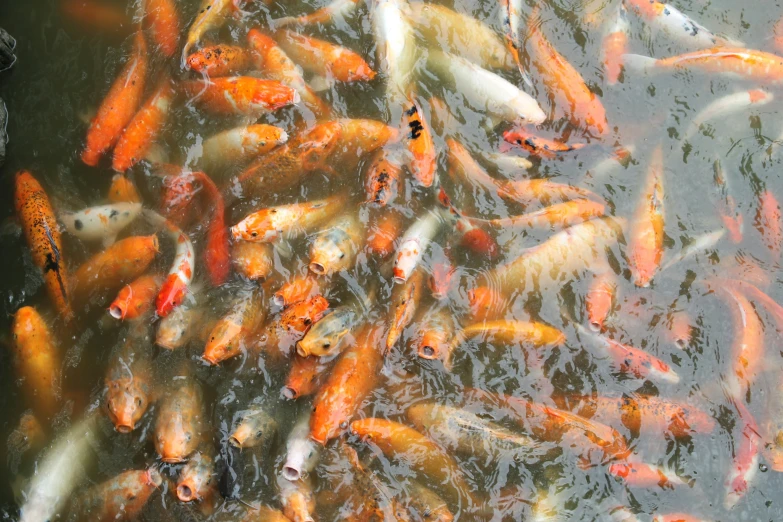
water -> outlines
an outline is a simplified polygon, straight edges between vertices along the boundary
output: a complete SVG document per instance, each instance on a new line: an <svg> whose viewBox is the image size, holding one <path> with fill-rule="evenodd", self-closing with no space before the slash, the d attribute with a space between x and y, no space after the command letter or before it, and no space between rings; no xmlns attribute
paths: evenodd
<svg viewBox="0 0 783 522"><path fill-rule="evenodd" d="M580 411L579 401L562 399L564 395L622 396L646 393L701 407L719 422L713 432L683 441L643 431L641 437L619 423L615 426L644 461L672 468L689 486L632 488L608 474L605 464L582 469L573 454L561 450L523 467L504 455L488 460L464 453L457 458L471 486L497 508L493 519L522 520L551 506L556 520L597 520L623 505L647 521L654 514L680 511L714 520L781 520L783 509L777 496L783 484L776 471L759 472L742 500L730 513L723 508L724 482L738 437L736 410L720 389L718 377L728 375L734 330L728 305L692 282L697 279L723 274L739 259L758 260L771 283L764 289L775 300L783 299L777 265L762 242L754 222L760 193L768 189L780 199L779 101L704 126L684 150L679 141L693 117L712 100L754 85L685 72L647 76L627 71L623 82L613 87L603 83L600 63L601 29L584 22L586 14L605 4L597 19L606 20L616 2L549 2L544 8L544 34L579 71L604 104L613 133L603 143L537 163L528 175L590 188L608 200L615 216L633 216L652 151L659 143L665 152L666 256L673 256L697 236L720 227L712 178L714 160L720 160L745 223L744 241L737 246L726 240L657 275L651 289L635 288L621 256L617 306L608 323L608 336L641 348L671 364L681 377L679 384L654 383L619 375L606 360L583 348L567 316L586 321L584 299L589 278L515 298L510 308L518 319L528 314L567 333L566 345L535 351L517 344L471 343L456 356L454 371L448 374L439 363L420 362L408 345L416 330L411 326L387 357L379 381L358 417L384 417L404 422L406 407L425 398L456 405L465 386L527 398L536 402ZM19 40L17 66L0 76L0 95L9 107L9 150L2 173L10 194L14 172L29 168L44 185L57 210L76 210L104 199L111 176L107 165L90 169L79 160L86 129L85 116L97 107L124 60L129 44L128 31L82 27L59 13L57 3L35 0L0 4L0 23ZM154 378L162 383L183 356L193 359L196 378L204 388L213 449L225 440L234 413L260 397L275 410L283 440L298 414L310 408L310 398L288 401L279 397L286 370L251 358L211 368L199 362L202 345L196 342L178 353L156 352ZM86 326L69 337L56 325L63 354L65 405L53 424L57 432L102 402L103 381L110 352L127 335L94 308L82 321ZM743 41L751 48L770 50L772 27L781 10L778 2L755 3L680 1L675 6L714 31ZM1 331L8 333L13 312L32 303L52 316L22 235L8 222L0 259ZM104 438L88 478L96 484L128 468L142 468L158 458L146 435L154 428L155 406L131 435L119 435L104 425ZM198 156L201 140L240 121L207 115L189 103L176 105L162 140L172 162L180 164ZM484 116L464 106L463 96L441 87L433 76L422 73L417 86L427 115L431 93L444 99L460 124L453 135L471 151L499 149L501 132L486 132ZM331 443L315 473L319 520L344 520L352 504L330 502L330 492L344 496L355 486L355 472ZM361 171L334 178L317 174L296 187L243 205L229 215L231 225L252 209L348 191L357 203L363 198ZM340 116L385 119L381 77L367 84L340 85L322 95ZM779 335L770 316L758 308L765 328L767 363L751 389L748 407L761 425L769 416L765 398L780 371ZM357 50L377 69L367 7L363 4L349 21L309 32ZM5 440L27 407L6 349L0 355L0 440ZM449 243L460 286L443 305L426 298L420 307L445 306L456 315L463 315L474 280L490 264ZM446 175L445 136L435 135L441 180L456 202L490 218L515 212L478 190L453 186ZM379 263L362 256L356 269L337 277L329 298L334 307L348 298L354 286L380 282L379 310L383 311L392 285L378 277ZM686 50L629 16L632 30L631 52L663 57ZM260 464L258 483L242 500L276 505L273 474L283 460L284 445L279 441ZM379 453L369 466L392 493L406 499L413 474L408 467ZM0 505L5 519L17 518L10 482L30 471L33 461L6 451ZM667 318L673 310L686 310L696 326L693 339L683 352L666 340ZM249 6L251 20L264 27L270 19L314 11L325 2L289 2L269 7ZM393 207L409 219L434 203L433 194L408 182ZM160 521L166 508L171 519L189 519L170 492L153 496L140 518ZM499 29L496 3L470 0L443 4ZM635 146L632 162L601 177L584 174L609 155L614 145ZM497 237L506 258L550 236L550 232L503 233ZM308 241L293 241L293 258L281 258L276 267L282 279L307 267ZM207 292L212 316L223 314L240 282L234 280L226 289ZM137 167L133 174L147 202L156 202L159 186L145 167ZM96 249L65 236L66 255L74 269ZM285 109L261 119L292 131L297 111ZM233 22L219 32L219 40L243 42L245 32ZM447 244L442 237L425 259L426 269L436 262ZM198 2L182 0L178 7L184 21L191 21ZM534 74L534 95L546 110L548 99ZM227 519L242 506L227 500L219 509ZM564 119L541 127L558 133L569 129ZM491 417L511 429L515 425L497 409ZM162 465L164 475L175 480L179 466ZM168 270L170 253L155 262L160 271ZM2 219L14 212L9 198ZM507 75L515 84L522 85L519 76ZM472 520L474 515L462 513L459 520ZM359 450L367 446L349 436ZM533 364L540 354L543 370ZM364 209L363 221L375 211Z"/></svg>

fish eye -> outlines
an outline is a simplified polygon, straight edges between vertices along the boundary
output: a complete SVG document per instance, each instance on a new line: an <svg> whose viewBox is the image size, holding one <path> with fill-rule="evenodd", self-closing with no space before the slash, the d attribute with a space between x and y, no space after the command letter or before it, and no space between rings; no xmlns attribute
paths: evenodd
<svg viewBox="0 0 783 522"><path fill-rule="evenodd" d="M251 237L257 237L258 233L254 231L252 232L251 233Z"/></svg>
<svg viewBox="0 0 783 522"><path fill-rule="evenodd" d="M136 495L130 494L127 498L128 501L134 501L136 499Z"/></svg>
<svg viewBox="0 0 783 522"><path fill-rule="evenodd" d="M141 398L137 398L136 401L137 405L140 407L142 406L143 402Z"/></svg>
<svg viewBox="0 0 783 522"><path fill-rule="evenodd" d="M330 342L326 342L321 346L325 349L329 349L331 347L331 343Z"/></svg>
<svg viewBox="0 0 783 522"><path fill-rule="evenodd" d="M256 438L261 438L263 436L263 432L264 431L260 430L256 433Z"/></svg>

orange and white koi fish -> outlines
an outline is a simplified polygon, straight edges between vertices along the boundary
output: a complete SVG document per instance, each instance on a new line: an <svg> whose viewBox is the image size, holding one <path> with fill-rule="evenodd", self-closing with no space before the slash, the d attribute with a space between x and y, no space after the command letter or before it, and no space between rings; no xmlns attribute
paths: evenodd
<svg viewBox="0 0 783 522"><path fill-rule="evenodd" d="M227 18L234 12L235 6L234 0L202 0L197 16L189 28L186 41L182 54L182 66L184 67L191 50L199 43L204 34L212 30L218 29L223 26Z"/></svg>
<svg viewBox="0 0 783 522"><path fill-rule="evenodd" d="M367 197L366 201L382 207L394 201L398 193L402 172L401 166L384 149L380 149L375 154L373 159L368 165L366 172L365 190Z"/></svg>
<svg viewBox="0 0 783 522"><path fill-rule="evenodd" d="M389 109L393 112L391 121L397 121L409 94L411 81L418 56L418 48L409 19L406 13L408 3L401 0L378 0L370 12L376 47L377 59L386 81L386 90Z"/></svg>
<svg viewBox="0 0 783 522"><path fill-rule="evenodd" d="M731 47L742 47L742 42L718 36L669 4L662 3L655 0L623 0L624 6L651 25L654 29L666 32L678 42L688 47L698 49L722 46Z"/></svg>
<svg viewBox="0 0 783 522"><path fill-rule="evenodd" d="M673 471L663 468L663 467L641 462L619 462L610 464L608 470L609 474L622 479L628 485L632 487L647 488L657 486L663 488L670 488L674 486L683 485L687 484Z"/></svg>
<svg viewBox="0 0 783 522"><path fill-rule="evenodd" d="M203 48L188 56L186 60L187 67L196 72L208 77L220 77L242 72L251 69L255 63L255 58L252 52L245 48L233 45L223 44L219 44Z"/></svg>
<svg viewBox="0 0 783 522"><path fill-rule="evenodd" d="M779 330L783 330L783 307L777 302L751 282L734 279L727 279L723 278L719 280L720 284L724 284L739 292L745 297L763 306L766 311L773 319L776 323Z"/></svg>
<svg viewBox="0 0 783 522"><path fill-rule="evenodd" d="M582 338L592 340L594 346L601 350L612 359L620 372L628 373L637 378L642 378L671 383L678 383L680 379L679 375L666 363L660 359L642 350L590 332L577 323L576 327Z"/></svg>
<svg viewBox="0 0 783 522"><path fill-rule="evenodd" d="M345 351L335 365L327 380L317 393L313 402L313 411L310 421L310 438L323 446L342 432L375 386L383 359L381 350L377 348L383 330L375 326L367 325L357 336L356 344Z"/></svg>
<svg viewBox="0 0 783 522"><path fill-rule="evenodd" d="M344 207L345 200L344 196L333 196L326 199L267 208L249 215L231 228L232 237L236 240L265 243L277 241L283 237L292 237L309 231L331 218Z"/></svg>
<svg viewBox="0 0 783 522"><path fill-rule="evenodd" d="M430 477L448 499L458 505L475 505L471 489L465 481L462 471L456 461L434 442L414 429L399 423L379 418L369 418L351 422L351 433L374 445L390 457L400 459L416 471Z"/></svg>
<svg viewBox="0 0 783 522"><path fill-rule="evenodd" d="M773 259L776 262L780 260L781 251L783 248L783 219L781 216L781 207L777 199L770 190L765 190L759 197L759 205L756 217L754 222L754 226L760 234L765 247L770 251Z"/></svg>
<svg viewBox="0 0 783 522"><path fill-rule="evenodd" d="M165 56L171 58L176 54L178 48L181 31L181 27L176 4L174 0L144 0L143 8L145 15L145 25L149 30L153 40L159 47Z"/></svg>
<svg viewBox="0 0 783 522"><path fill-rule="evenodd" d="M158 316L164 317L182 303L189 290L189 286L194 274L195 255L192 243L186 234L163 217L146 208L143 213L148 222L162 230L174 244L176 249L172 267L160 290L156 300L156 312Z"/></svg>
<svg viewBox="0 0 783 522"><path fill-rule="evenodd" d="M441 5L422 2L407 2L407 12L412 23L419 35L435 47L441 47L451 49L453 53L464 57L468 60L488 69L512 69L516 64L504 43L490 27L472 16L458 12Z"/></svg>
<svg viewBox="0 0 783 522"><path fill-rule="evenodd" d="M446 220L440 210L436 209L427 212L413 223L403 235L398 248L393 271L393 278L396 283L403 283L409 278L419 263L424 253Z"/></svg>
<svg viewBox="0 0 783 522"><path fill-rule="evenodd" d="M646 72L668 71L682 69L705 73L725 76L765 84L778 84L783 82L783 60L779 56L766 52L743 48L718 47L661 59L632 54L623 55L624 65L637 71Z"/></svg>
<svg viewBox="0 0 783 522"><path fill-rule="evenodd" d="M217 480L214 459L209 455L203 451L198 451L190 458L181 471L177 482L175 491L177 497L181 502L202 501L210 499L217 492Z"/></svg>
<svg viewBox="0 0 783 522"><path fill-rule="evenodd" d="M108 522L126 517L130 519L136 518L143 509L151 496L163 484L163 478L155 468L150 468L146 470L131 470L123 472L115 477L93 487L76 497L73 510L86 520L90 520L98 522Z"/></svg>
<svg viewBox="0 0 783 522"><path fill-rule="evenodd" d="M618 82L621 72L622 74L623 55L627 53L629 36L629 27L627 19L627 15L625 7L621 4L617 9L617 14L612 24L609 25L608 31L602 42L603 64L605 76L605 80L608 85L614 85Z"/></svg>
<svg viewBox="0 0 783 522"><path fill-rule="evenodd" d="M277 292L273 295L273 301L277 306L288 307L292 305L308 299L322 292L321 287L321 282L310 273L308 272L285 282Z"/></svg>
<svg viewBox="0 0 783 522"><path fill-rule="evenodd" d="M733 438L732 451L732 465L725 482L726 494L724 501L724 506L727 510L731 510L747 492L752 481L758 470L758 458L760 438L758 426L753 416L746 406L738 400L733 402L737 410L738 420Z"/></svg>
<svg viewBox="0 0 783 522"><path fill-rule="evenodd" d="M371 81L376 74L363 58L355 52L347 48L293 31L286 29L281 29L275 33L275 39L290 58L304 69L314 74L325 78L327 82L332 78L342 82Z"/></svg>
<svg viewBox="0 0 783 522"><path fill-rule="evenodd" d="M243 241L238 241L233 244L230 252L231 262L234 269L239 275L252 281L265 282L274 269L274 247L270 244L258 243L254 243Z"/></svg>
<svg viewBox="0 0 783 522"><path fill-rule="evenodd" d="M573 124L583 128L595 137L599 137L610 131L603 105L594 93L590 91L581 75L546 39L540 31L541 20L539 14L539 8L535 8L528 18L528 47L530 51L530 60L532 67L536 69L542 79L544 84L554 98L554 102L558 108L566 113Z"/></svg>
<svg viewBox="0 0 783 522"><path fill-rule="evenodd" d="M604 204L592 200L578 199L547 206L539 210L525 214L488 220L477 218L468 218L471 223L478 226L485 225L503 229L510 228L537 228L555 230L564 228L598 217L605 215L606 208Z"/></svg>
<svg viewBox="0 0 783 522"><path fill-rule="evenodd" d="M593 276L593 280L590 285L585 300L588 322L591 329L597 332L603 330L605 321L611 311L617 287L617 277L612 271L604 271Z"/></svg>
<svg viewBox="0 0 783 522"><path fill-rule="evenodd" d="M202 356L205 361L212 365L216 365L226 360L237 356L247 351L247 345L250 338L259 328L263 322L266 314L263 304L263 292L258 289L244 291L240 294L229 310L216 324L210 334Z"/></svg>
<svg viewBox="0 0 783 522"><path fill-rule="evenodd" d="M530 153L536 156L547 159L554 159L561 153L579 150L587 146L583 143L574 143L570 144L555 140L544 138L535 134L524 128L520 128L515 130L510 130L503 133L504 140L509 143L518 145Z"/></svg>
<svg viewBox="0 0 783 522"><path fill-rule="evenodd" d="M342 270L350 269L354 264L356 257L362 246L364 235L363 227L359 220L359 216L352 212L350 212L327 223L324 229L315 237L311 246L309 267L310 271L318 275L331 275Z"/></svg>
<svg viewBox="0 0 783 522"><path fill-rule="evenodd" d="M176 95L174 88L169 77L165 74L158 86L127 126L117 142L114 152L112 167L115 171L124 172L146 156L147 152L167 120L170 107Z"/></svg>
<svg viewBox="0 0 783 522"><path fill-rule="evenodd" d="M743 236L743 216L739 211L735 200L731 193L728 178L722 168L719 160L714 161L714 175L713 179L717 190L721 199L717 205L720 216L732 242L736 244L741 243Z"/></svg>
<svg viewBox="0 0 783 522"><path fill-rule="evenodd" d="M295 424L288 436L286 442L286 458L281 473L284 478L290 481L294 481L299 480L313 471L319 460L320 456L320 446L313 441L309 436L310 426L310 414L309 409L305 414L301 415Z"/></svg>
<svg viewBox="0 0 783 522"><path fill-rule="evenodd" d="M279 127L263 124L256 124L231 129L212 136L204 141L202 148L203 152L199 163L209 172L213 172L216 176L226 167L244 163L256 157L267 153L288 141L288 133Z"/></svg>
<svg viewBox="0 0 783 522"><path fill-rule="evenodd" d="M116 293L122 286L143 275L159 251L159 243L156 235L149 236L134 236L118 241L105 250L93 256L81 265L74 275L72 286L74 303L87 303L100 304Z"/></svg>
<svg viewBox="0 0 783 522"><path fill-rule="evenodd" d="M526 75L520 59L520 54L522 42L521 24L522 4L521 0L500 0L499 3L500 8L498 12L505 37L507 47L518 67L521 74Z"/></svg>
<svg viewBox="0 0 783 522"><path fill-rule="evenodd" d="M546 120L546 115L534 98L503 78L461 57L447 53L430 50L428 56L428 63L431 69L443 80L458 90L473 107L503 121L524 124L540 124Z"/></svg>
<svg viewBox="0 0 783 522"><path fill-rule="evenodd" d="M294 343L303 338L313 324L317 323L321 319L328 309L329 305L328 301L321 295L316 295L294 304L283 311L279 318L279 325L287 334L293 338Z"/></svg>
<svg viewBox="0 0 783 522"><path fill-rule="evenodd" d="M730 94L716 100L709 104L696 115L690 122L686 131L681 139L682 143L686 141L694 135L706 122L720 118L724 118L737 113L745 113L750 107L757 108L763 106L774 100L774 93L759 89L751 89L751 90Z"/></svg>
<svg viewBox="0 0 783 522"><path fill-rule="evenodd" d="M296 90L305 106L319 119L328 117L332 114L332 110L314 91L304 80L301 70L275 40L257 29L251 29L247 37L249 46L258 56L257 67L266 73L270 79L279 81Z"/></svg>
<svg viewBox="0 0 783 522"><path fill-rule="evenodd" d="M173 377L172 384L163 396L159 404L158 415L154 431L154 445L163 462L170 463L178 463L183 462L195 452L201 442L206 426L202 392L197 380L188 372L179 369Z"/></svg>
<svg viewBox="0 0 783 522"><path fill-rule="evenodd" d="M134 50L113 84L100 106L87 131L86 144L81 156L82 161L89 166L96 166L102 155L115 145L126 126L133 118L142 100L148 67L148 57L146 41L142 32L138 31L134 40Z"/></svg>
<svg viewBox="0 0 783 522"><path fill-rule="evenodd" d="M411 156L409 168L415 180L423 187L430 187L435 180L436 152L430 128L419 104L414 99L405 111L403 125L407 124L408 131L405 137L404 141Z"/></svg>
<svg viewBox="0 0 783 522"><path fill-rule="evenodd" d="M358 0L335 0L329 4L311 13L295 17L288 16L276 19L273 25L277 27L285 27L290 25L307 26L317 24L325 25L340 20L344 21L346 17L352 15L356 10Z"/></svg>
<svg viewBox="0 0 783 522"><path fill-rule="evenodd" d="M282 391L283 396L290 400L292 400L313 395L322 385L328 375L328 371L334 361L323 358L314 356L302 356L297 353L293 357L287 378Z"/></svg>
<svg viewBox="0 0 783 522"><path fill-rule="evenodd" d="M117 234L133 222L141 214L141 203L115 203L115 204L92 207L76 212L61 213L61 220L68 232L83 241L102 241L104 246L110 246L115 242Z"/></svg>
<svg viewBox="0 0 783 522"><path fill-rule="evenodd" d="M141 199L132 181L122 174L115 174L112 179L112 182L109 190L108 197L110 203L141 203Z"/></svg>
<svg viewBox="0 0 783 522"><path fill-rule="evenodd" d="M67 321L73 318L69 294L72 289L66 265L62 255L62 247L60 231L52 208L46 193L40 184L29 171L23 170L17 173L15 177L14 206L32 256L33 262L42 272L48 295L60 315Z"/></svg>
<svg viewBox="0 0 783 522"><path fill-rule="evenodd" d="M278 81L272 80L265 80L247 76L210 78L208 81L194 80L183 81L180 85L186 94L204 108L216 114L257 115L276 110L300 102L300 96L298 92Z"/></svg>
<svg viewBox="0 0 783 522"><path fill-rule="evenodd" d="M653 153L650 163L648 174L641 200L630 225L627 253L628 262L634 283L641 287L647 287L659 268L663 252L664 226L664 193L663 184L664 168L662 147L658 146Z"/></svg>
<svg viewBox="0 0 783 522"><path fill-rule="evenodd" d="M51 419L57 411L60 398L60 382L61 360L60 353L44 320L35 308L27 306L20 309L14 315L12 328L14 360L17 378L23 383L23 395L30 403L36 415L42 419Z"/></svg>
<svg viewBox="0 0 783 522"><path fill-rule="evenodd" d="M146 275L138 278L124 287L120 291L115 299L109 307L109 314L116 319L123 320L131 320L145 315L152 307L159 290L162 279L156 275Z"/></svg>
<svg viewBox="0 0 783 522"><path fill-rule="evenodd" d="M149 407L155 401L153 386L153 369L151 361L151 352L147 338L147 326L145 325L138 329L131 329L126 339L121 345L117 351L112 353L105 378L106 400L106 411L117 432L125 434L129 433L135 429Z"/></svg>

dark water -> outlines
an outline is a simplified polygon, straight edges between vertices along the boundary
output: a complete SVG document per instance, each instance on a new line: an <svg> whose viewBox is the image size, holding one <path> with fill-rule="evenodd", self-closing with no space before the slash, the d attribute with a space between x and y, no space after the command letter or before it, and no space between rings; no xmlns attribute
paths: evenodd
<svg viewBox="0 0 783 522"><path fill-rule="evenodd" d="M682 442L664 436L629 438L630 447L645 461L675 470L688 486L632 488L608 474L605 465L582 469L570 453L560 452L525 467L502 455L490 461L464 454L457 457L472 486L496 507L494 520L605 520L612 509L624 505L645 521L655 514L680 511L713 520L783 520L782 479L761 457L758 472L746 495L730 513L723 508L724 486L737 438L737 411L721 392L720 377L728 374L734 328L727 304L691 282L722 273L741 260L757 261L771 282L764 290L775 300L783 300L778 263L764 245L754 223L760 195L765 189L782 198L780 100L706 125L683 147L680 140L694 116L711 101L754 85L685 72L648 76L627 72L622 83L607 87L602 78L600 55L602 28L584 23L585 15L606 4L597 20L608 20L617 2L546 2L544 33L601 97L613 132L603 143L535 165L527 175L589 187L610 202L615 216L632 216L638 204L652 149L660 143L665 157L666 256L673 256L696 237L721 227L713 182L713 161L720 160L745 223L744 240L736 246L727 239L657 275L650 289L635 288L621 257L617 307L608 324L610 337L644 349L672 365L682 379L676 384L656 383L619 375L608 361L584 349L565 315L583 320L588 279L580 279L535 295L520 295L511 307L520 319L527 312L567 333L567 345L542 351L543 375L530 365L529 347L473 344L457 357L452 374L438 364L421 363L408 345L416 330L411 326L386 360L379 382L359 416L387 417L404 423L406 407L426 397L453 405L464 387L482 388L555 406L554 396L651 394L701 407L719 422L714 432ZM8 156L0 174L6 200L0 218L12 217L12 175L21 168L30 169L43 184L57 210L74 210L103 201L112 175L106 164L92 169L79 161L86 129L85 115L96 108L118 71L130 46L129 29L82 27L60 14L58 1L0 2L0 24L18 39L18 64L0 77L0 94L10 110ZM286 372L249 359L210 368L199 362L202 346L196 341L181 353L155 353L155 378L163 380L182 357L193 359L197 379L204 386L216 448L236 411L258 398L276 413L282 441L297 415L310 407L311 400L284 401L279 394ZM58 337L63 356L65 406L53 424L57 432L102 401L103 379L110 350L123 340L127 330L111 324L100 310L90 311L78 332ZM676 2L676 6L716 32L728 34L755 49L771 50L772 25L783 12L778 2ZM12 313L31 303L53 316L22 236L10 222L4 228L0 261L0 329L7 340ZM123 436L106 427L104 442L90 466L89 480L96 484L126 469L144 467L158 459L148 436L155 416L154 406L136 431ZM180 102L173 111L161 142L172 163L185 163L197 156L202 139L240 122L208 115ZM422 75L418 90L423 100L433 93L444 98L461 123L454 136L471 150L497 150L502 142L499 132L484 129L484 116L460 105L462 97L444 90L431 76ZM323 95L341 117L385 119L381 76L369 84L340 85ZM748 407L761 425L772 415L766 397L780 377L780 335L770 317L759 310L765 328L766 362L751 391ZM344 178L317 177L281 194L268 194L256 207L349 192L358 206L363 196L360 173L345 173ZM348 22L310 32L352 48L377 67L367 6L362 5ZM0 440L5 440L27 407L11 365L10 350L0 350ZM455 245L451 250L460 280L459 290L444 304L427 297L420 307L445 306L455 315L465 314L468 288L489 264ZM378 277L379 263L362 257L356 269L338 277L329 298L334 306L349 297L352 284L381 286L378 309L384 313L391 283ZM316 492L351 491L352 470L329 445L315 474ZM632 33L631 52L662 57L686 50L629 16ZM450 184L445 174L445 138L438 135L439 171L445 187L462 203L472 204L488 217L503 216L510 211L480 194ZM18 515L10 483L30 470L33 462L6 452L0 484L0 507L7 520ZM276 505L273 474L284 457L281 441L259 467L260 478L245 500ZM406 496L412 471L381 454L370 466L393 493ZM282 3L250 9L248 26L265 26L270 18L312 11L326 2ZM666 340L667 319L673 310L685 310L697 326L692 340L683 352ZM617 145L634 146L633 161L599 178L584 176ZM153 496L142 517L147 520L187 518L170 492ZM408 183L406 195L394 204L408 219L434 203L433 193ZM496 3L469 0L446 5L499 29ZM549 236L550 232L503 233L497 238L507 258ZM281 279L306 268L310 242L294 241L292 257L277 264ZM236 279L223 289L207 291L213 316L221 315L241 282ZM132 172L148 204L154 206L158 188L143 165ZM66 235L66 254L74 268L95 250ZM297 111L285 109L261 119L292 131ZM317 520L341 520L348 515L325 501L316 508ZM244 41L244 29L232 22L218 34L221 41ZM427 268L437 261L447 243L442 237L424 260ZM191 21L197 1L178 1L183 21ZM532 93L546 110L547 96L534 74ZM543 130L564 130L561 121L542 125ZM163 465L164 476L175 477L179 468ZM220 508L229 513L239 505L229 500ZM160 270L168 270L169 256L156 262ZM523 85L519 76L508 75L515 84ZM231 225L243 215L235 209ZM499 413L495 419L513 428ZM156 59L155 68L169 66Z"/></svg>

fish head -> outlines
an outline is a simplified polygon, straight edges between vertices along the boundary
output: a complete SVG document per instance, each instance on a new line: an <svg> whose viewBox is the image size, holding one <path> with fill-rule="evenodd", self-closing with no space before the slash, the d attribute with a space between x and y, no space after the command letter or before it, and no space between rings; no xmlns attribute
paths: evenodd
<svg viewBox="0 0 783 522"><path fill-rule="evenodd" d="M158 426L156 426L155 443L156 448L163 462L170 463L177 463L185 461L188 456L194 451L198 443L198 439L197 434L192 432L190 428L186 426L181 415L171 415L164 419L159 418Z"/></svg>
<svg viewBox="0 0 783 522"><path fill-rule="evenodd" d="M318 321L296 345L297 354L302 357L306 357L311 355L321 357L329 355L335 352L343 338L350 332L351 319L353 318L353 312L346 310L337 310Z"/></svg>
<svg viewBox="0 0 783 522"><path fill-rule="evenodd" d="M321 318L328 308L328 302L322 295L317 295L307 300L297 303L291 306L283 312L280 317L280 326L287 332L291 334L304 335L310 328L315 323Z"/></svg>
<svg viewBox="0 0 783 522"><path fill-rule="evenodd" d="M158 316L165 317L169 314L184 301L188 291L188 286L177 274L173 273L168 275L161 287L156 300L156 312Z"/></svg>
<svg viewBox="0 0 783 522"><path fill-rule="evenodd" d="M279 235L280 228L277 223L286 221L290 216L283 209L275 208L268 208L252 214L248 216L231 228L232 235L235 240L242 240L254 242L267 242L275 240Z"/></svg>
<svg viewBox="0 0 783 522"><path fill-rule="evenodd" d="M275 420L263 410L256 410L250 412L243 417L229 438L229 443L238 448L248 448L261 446L270 441L277 430L277 424Z"/></svg>
<svg viewBox="0 0 783 522"><path fill-rule="evenodd" d="M145 412L149 404L149 398L150 392L148 383L137 375L125 377L107 382L107 408L108 414L117 431L121 433L130 433L136 426Z"/></svg>
<svg viewBox="0 0 783 522"><path fill-rule="evenodd" d="M767 462L772 469L779 472L783 470L783 424L777 423L766 431L762 452Z"/></svg>
<svg viewBox="0 0 783 522"><path fill-rule="evenodd" d="M168 176L164 179L163 188L163 192L161 200L161 214L179 226L183 223L187 215L188 209L198 191L194 176L188 172L172 176Z"/></svg>
<svg viewBox="0 0 783 522"><path fill-rule="evenodd" d="M241 349L243 329L241 323L237 322L230 317L220 321L211 332L204 351L203 358L212 365L215 365L238 354Z"/></svg>
<svg viewBox="0 0 783 522"><path fill-rule="evenodd" d="M318 236L314 242L311 249L309 269L314 273L320 275L329 275L341 270L348 268L353 258L350 254L356 250L349 236L342 231L338 230L332 230L323 235Z"/></svg>
<svg viewBox="0 0 783 522"><path fill-rule="evenodd" d="M316 170L325 166L326 162L334 151L340 141L342 134L342 127L339 121L330 121L317 125L308 131L301 141L298 147L302 167L305 171Z"/></svg>
<svg viewBox="0 0 783 522"><path fill-rule="evenodd" d="M161 321L158 327L156 338L156 344L164 348L172 350L182 346L188 339L192 323L191 318L191 311L184 308L178 308Z"/></svg>
<svg viewBox="0 0 783 522"><path fill-rule="evenodd" d="M196 453L188 462L182 470L176 488L176 494L179 500L183 502L188 502L196 500L200 500L208 496L215 485L215 476L214 461L208 456L201 453Z"/></svg>
<svg viewBox="0 0 783 522"><path fill-rule="evenodd" d="M450 361L451 357L452 345L450 344L452 335L443 325L433 325L421 331L417 345L417 353L420 358L430 360L435 360Z"/></svg>
<svg viewBox="0 0 783 522"><path fill-rule="evenodd" d="M151 468L145 471L137 471L126 473L119 489L114 490L114 495L106 501L109 502L121 502L122 506L122 510L128 518L132 518L142 510L146 504L150 496L162 485L163 478L156 468Z"/></svg>

